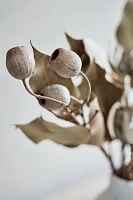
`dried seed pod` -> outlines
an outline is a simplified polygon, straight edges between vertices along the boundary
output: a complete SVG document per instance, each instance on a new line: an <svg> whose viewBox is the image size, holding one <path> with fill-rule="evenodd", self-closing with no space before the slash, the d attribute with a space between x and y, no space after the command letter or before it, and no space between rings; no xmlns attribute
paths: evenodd
<svg viewBox="0 0 133 200"><path fill-rule="evenodd" d="M70 78L75 76L78 75L81 69L82 63L80 57L74 52L70 50L66 50L62 48L59 48L55 50L52 54L49 60L50 67L59 75L62 77L66 78Z"/></svg>
<svg viewBox="0 0 133 200"><path fill-rule="evenodd" d="M63 102L68 105L70 102L70 94L68 89L64 86L56 84L52 84L54 85L44 87L41 91L40 94L40 95L50 97ZM42 106L47 109L50 110L55 110L55 111L63 109L63 106L62 105L51 100L46 100L40 99L39 101L41 105Z"/></svg>
<svg viewBox="0 0 133 200"><path fill-rule="evenodd" d="M118 138L125 143L133 144L133 118L132 120L133 114L132 109L127 107L119 107L116 111L114 117L114 130L117 137Z"/></svg>
<svg viewBox="0 0 133 200"><path fill-rule="evenodd" d="M34 57L33 56L26 48L21 46L20 48L19 46L11 49L7 52L6 59L6 65L9 72L14 78L22 80L27 78L32 75L35 65Z"/></svg>

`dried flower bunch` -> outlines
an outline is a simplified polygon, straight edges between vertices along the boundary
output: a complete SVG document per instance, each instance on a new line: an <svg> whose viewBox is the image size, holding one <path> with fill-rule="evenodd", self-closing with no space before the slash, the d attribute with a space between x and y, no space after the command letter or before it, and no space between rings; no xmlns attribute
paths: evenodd
<svg viewBox="0 0 133 200"><path fill-rule="evenodd" d="M7 52L6 61L6 65L9 72L14 78L22 80L24 86L27 91L38 100L38 103L44 108L50 111L58 118L67 121L72 122L73 126L64 128L54 123L46 121L41 117L25 125L17 125L16 127L20 128L29 139L36 143L37 143L45 139L49 139L68 147L76 147L81 144L94 145L98 146L104 153L109 160L113 171L117 175L128 180L133 180L133 103L128 98L133 86L133 9L133 1L129 0L126 4L121 21L116 31L117 45L114 51L114 56L109 55L107 56L103 49L91 39L73 39L67 33L66 36L72 50L68 50L61 48L56 49L50 56L40 52L31 44L33 50L34 56L24 47L14 47ZM105 143L109 146L114 139L120 140L122 145L121 152L122 162L120 168L116 169L112 160L111 153L106 150L104 145ZM125 159L124 150L127 145L131 147L131 162L125 165ZM74 81L73 77L82 78L81 83L77 86ZM26 79L29 78L29 84L31 89L27 86ZM88 112L88 118L85 117L85 112Z"/></svg>

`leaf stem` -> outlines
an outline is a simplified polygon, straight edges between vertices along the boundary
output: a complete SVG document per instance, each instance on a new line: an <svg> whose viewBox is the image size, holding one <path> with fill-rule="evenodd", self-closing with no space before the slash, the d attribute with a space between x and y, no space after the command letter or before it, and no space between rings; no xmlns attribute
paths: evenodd
<svg viewBox="0 0 133 200"><path fill-rule="evenodd" d="M99 110L95 110L95 112L91 118L89 120L89 125L90 123L93 119L94 119L97 114L98 114Z"/></svg>
<svg viewBox="0 0 133 200"><path fill-rule="evenodd" d="M79 99L71 95L72 96L70 96L72 100L73 100L79 104L81 105L83 101L84 100L79 100Z"/></svg>
<svg viewBox="0 0 133 200"><path fill-rule="evenodd" d="M87 85L87 90L88 88L86 97L83 102L84 103L82 103L76 108L71 111L72 112L74 112L79 109L86 103L89 101L91 93L91 85L89 80L87 76L86 76L81 70L79 74L83 76L86 81Z"/></svg>
<svg viewBox="0 0 133 200"><path fill-rule="evenodd" d="M25 79L23 80L22 81L25 88L30 94L38 99L43 99L47 100L45 99L50 100L54 102L58 103L64 107L65 107L68 112L68 114L69 112L73 120L76 124L80 124L76 118L76 115L73 113L71 111L69 107L69 105L67 105L63 102L53 98L45 96L38 95L32 92L28 87L26 83L26 80Z"/></svg>
<svg viewBox="0 0 133 200"><path fill-rule="evenodd" d="M38 95L32 92L28 87L26 83L25 79L21 81L23 81L23 84L25 88L30 94L38 99L41 99L50 100L57 103L61 104L62 106L68 108L66 107L70 107L68 105L63 102L53 98L45 96Z"/></svg>
<svg viewBox="0 0 133 200"><path fill-rule="evenodd" d="M111 157L106 151L102 145L100 148L101 150L109 161L114 172L115 168L114 170L114 165Z"/></svg>

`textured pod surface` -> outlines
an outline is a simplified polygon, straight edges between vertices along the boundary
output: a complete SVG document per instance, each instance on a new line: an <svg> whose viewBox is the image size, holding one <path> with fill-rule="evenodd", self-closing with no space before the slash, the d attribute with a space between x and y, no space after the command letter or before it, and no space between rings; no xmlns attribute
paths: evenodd
<svg viewBox="0 0 133 200"><path fill-rule="evenodd" d="M33 55L24 47L15 47L11 49L7 52L6 59L6 65L9 72L14 78L22 80L26 78L27 78L32 75L35 65L35 63Z"/></svg>
<svg viewBox="0 0 133 200"><path fill-rule="evenodd" d="M67 88L64 86L56 84L50 86L48 86L41 90L40 94L44 96L50 97L58 100L63 102L68 105L70 102L70 94ZM49 110L59 110L63 109L63 106L61 104L54 102L51 100L39 100L40 104L45 108Z"/></svg>
<svg viewBox="0 0 133 200"><path fill-rule="evenodd" d="M118 138L124 142L126 143L133 144L133 129L132 110L130 108L126 107L122 108L124 107L119 107L116 111L114 118L114 127L115 133L117 137Z"/></svg>
<svg viewBox="0 0 133 200"><path fill-rule="evenodd" d="M62 48L58 48L60 49L56 49L52 54L49 60L50 67L59 75L62 77L66 78L70 78L75 76L78 75L81 69L82 63L80 57L74 52L70 50L66 50Z"/></svg>

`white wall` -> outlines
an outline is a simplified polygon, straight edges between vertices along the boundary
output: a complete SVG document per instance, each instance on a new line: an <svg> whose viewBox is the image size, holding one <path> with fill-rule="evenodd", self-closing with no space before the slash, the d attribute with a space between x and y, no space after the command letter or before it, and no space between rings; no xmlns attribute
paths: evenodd
<svg viewBox="0 0 133 200"><path fill-rule="evenodd" d="M21 1L15 0L1 0L0 3L0 87L1 96L0 101L0 174L0 200L32 200L47 199L48 195L59 191L64 188L74 184L88 179L95 174L109 168L107 162L102 155L100 151L93 147L85 146L81 146L75 149L69 149L61 146L49 141L44 141L37 145L34 144L24 136L22 132L14 128L13 124L19 123L26 123L39 116L43 111L43 115L50 120L50 115L38 105L36 100L27 93L24 89L21 82L16 80L9 76L5 66L5 55L7 50L12 47L18 45L28 45L31 38L33 43L39 50L50 54L55 48L60 47L68 48L68 44L63 33L64 31L68 32L71 36L78 38L87 37L91 37L105 47L114 34L114 30L119 20L125 0L65 0L26 0Z"/></svg>

